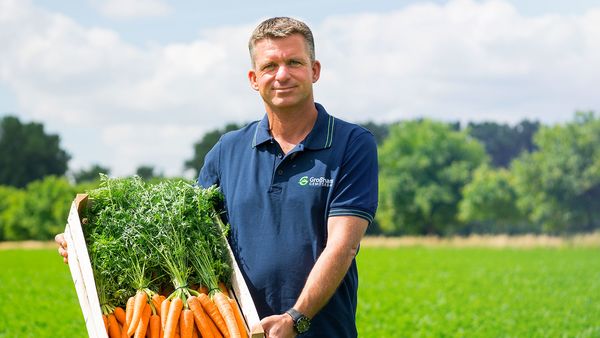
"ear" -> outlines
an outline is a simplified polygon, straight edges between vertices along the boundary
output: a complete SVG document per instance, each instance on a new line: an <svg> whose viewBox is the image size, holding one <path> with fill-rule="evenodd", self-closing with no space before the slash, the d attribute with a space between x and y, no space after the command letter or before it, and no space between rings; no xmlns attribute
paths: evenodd
<svg viewBox="0 0 600 338"><path fill-rule="evenodd" d="M312 82L315 83L317 82L320 77L321 65L319 61L317 60L315 60L312 64Z"/></svg>
<svg viewBox="0 0 600 338"><path fill-rule="evenodd" d="M257 91L259 90L256 73L254 69L250 69L248 73L248 77L250 84L250 85L253 89Z"/></svg>

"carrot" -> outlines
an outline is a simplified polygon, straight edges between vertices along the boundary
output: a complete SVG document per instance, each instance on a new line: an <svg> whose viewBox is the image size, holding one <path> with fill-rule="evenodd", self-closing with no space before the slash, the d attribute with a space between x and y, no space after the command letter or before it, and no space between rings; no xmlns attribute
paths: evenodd
<svg viewBox="0 0 600 338"><path fill-rule="evenodd" d="M180 323L180 337L183 338L192 338L193 331L194 325L194 317L192 311L188 309L184 309L181 313L181 317L179 321Z"/></svg>
<svg viewBox="0 0 600 338"><path fill-rule="evenodd" d="M126 304L125 312L126 314L125 323L123 324L122 331L122 338L126 338L130 336L128 334L127 336L128 328L130 325L131 320L133 313L133 309L135 301L135 297L131 296L128 300Z"/></svg>
<svg viewBox="0 0 600 338"><path fill-rule="evenodd" d="M107 315L103 314L102 317L104 324L105 328L108 334L108 320Z"/></svg>
<svg viewBox="0 0 600 338"><path fill-rule="evenodd" d="M195 326L194 325L193 335L192 333L192 338L199 338L198 328Z"/></svg>
<svg viewBox="0 0 600 338"><path fill-rule="evenodd" d="M229 333L227 325L224 320L218 308L214 302L206 295L200 294L198 297L201 303L203 308L207 313L216 325L224 337L229 337Z"/></svg>
<svg viewBox="0 0 600 338"><path fill-rule="evenodd" d="M223 283L222 281L218 283L219 288L223 294L229 296L229 292L227 288L224 283L224 281Z"/></svg>
<svg viewBox="0 0 600 338"><path fill-rule="evenodd" d="M147 303L147 296L144 291L138 290L135 297L133 308L133 312L131 320L128 327L127 334L129 337L135 333L144 310L144 307Z"/></svg>
<svg viewBox="0 0 600 338"><path fill-rule="evenodd" d="M202 286L199 287L198 290L199 293L207 294L207 296L209 291L207 286L202 285Z"/></svg>
<svg viewBox="0 0 600 338"><path fill-rule="evenodd" d="M121 329L115 315L112 313L108 315L108 334L110 338L121 338Z"/></svg>
<svg viewBox="0 0 600 338"><path fill-rule="evenodd" d="M158 314L160 315L160 308L161 302L160 298L158 294L154 294L151 299L155 309Z"/></svg>
<svg viewBox="0 0 600 338"><path fill-rule="evenodd" d="M215 338L223 338L224 336L217 327L215 323L211 320L207 321L209 322L210 329L212 333Z"/></svg>
<svg viewBox="0 0 600 338"><path fill-rule="evenodd" d="M240 310L237 304L233 299L229 298L229 303L231 304L236 320L240 333L243 338L247 338L248 336L245 324L240 312Z"/></svg>
<svg viewBox="0 0 600 338"><path fill-rule="evenodd" d="M183 302L181 298L177 297L172 300L168 312L164 332L164 338L173 338L175 334L180 314L183 307Z"/></svg>
<svg viewBox="0 0 600 338"><path fill-rule="evenodd" d="M191 309L194 316L195 322L202 335L203 338L214 338L210 324L207 322L211 320L203 309L201 304L197 297L192 296L187 299L189 308Z"/></svg>
<svg viewBox="0 0 600 338"><path fill-rule="evenodd" d="M113 312L118 322L122 325L124 325L126 321L126 314L123 308L121 307L116 307Z"/></svg>
<svg viewBox="0 0 600 338"><path fill-rule="evenodd" d="M146 333L148 326L151 313L151 309L150 304L146 303L145 302L141 317L136 328L134 332L135 333L134 338L144 338L146 335Z"/></svg>
<svg viewBox="0 0 600 338"><path fill-rule="evenodd" d="M225 322L231 338L241 338L241 336L235 316L231 305L228 300L229 299L224 293L220 292L216 292L213 296L214 303L215 303Z"/></svg>
<svg viewBox="0 0 600 338"><path fill-rule="evenodd" d="M161 323L161 319L159 315L155 314L150 317L149 329L150 333L150 338L159 338L160 336L161 326L160 328Z"/></svg>
<svg viewBox="0 0 600 338"><path fill-rule="evenodd" d="M161 304L161 327L163 331L165 330L166 322L167 317L171 301L167 299L165 299Z"/></svg>
<svg viewBox="0 0 600 338"><path fill-rule="evenodd" d="M128 300L126 304L126 322L128 325L131 321L131 320L133 313L133 309L135 301L135 297L133 296L131 296Z"/></svg>

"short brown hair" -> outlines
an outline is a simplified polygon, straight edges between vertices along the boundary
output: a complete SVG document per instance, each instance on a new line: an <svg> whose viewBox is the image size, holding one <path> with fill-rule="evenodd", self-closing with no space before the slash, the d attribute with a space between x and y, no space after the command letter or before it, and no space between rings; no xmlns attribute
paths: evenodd
<svg viewBox="0 0 600 338"><path fill-rule="evenodd" d="M254 47L257 42L264 39L272 39L288 37L294 34L298 34L302 35L305 41L308 53L311 61L315 62L315 51L313 34L308 26L304 23L295 19L287 17L273 17L262 22L256 27L251 36L248 45L253 66L254 64Z"/></svg>

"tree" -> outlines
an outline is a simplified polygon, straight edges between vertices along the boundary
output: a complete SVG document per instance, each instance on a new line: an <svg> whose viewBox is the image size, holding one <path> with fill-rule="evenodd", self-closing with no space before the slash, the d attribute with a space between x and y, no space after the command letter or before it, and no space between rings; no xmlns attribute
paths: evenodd
<svg viewBox="0 0 600 338"><path fill-rule="evenodd" d="M7 186L0 186L0 241L7 239L5 234L7 227L8 221L13 219L12 215L15 213L16 206L18 206L23 198L25 197L25 193L19 189L13 187Z"/></svg>
<svg viewBox="0 0 600 338"><path fill-rule="evenodd" d="M102 166L98 164L93 164L90 168L86 169L82 169L74 173L73 172L73 177L76 183L78 184L86 182L93 182L99 180L101 173L108 175L110 174L110 169Z"/></svg>
<svg viewBox="0 0 600 338"><path fill-rule="evenodd" d="M521 213L517 205L517 194L514 185L514 179L508 170L503 168L497 169L493 169L486 165L482 165L474 171L472 181L467 184L463 190L463 198L459 204L459 220L468 224L461 231L466 234L472 232L511 233L531 231L532 227L527 227L526 216Z"/></svg>
<svg viewBox="0 0 600 338"><path fill-rule="evenodd" d="M462 188L470 181L472 171L487 160L483 146L463 131L454 131L451 125L426 119L419 121L412 121L400 123L390 128L390 134L379 149L380 177L380 203L377 218L383 231L390 234L442 234L454 231L457 224L457 210Z"/></svg>
<svg viewBox="0 0 600 338"><path fill-rule="evenodd" d="M573 121L564 125L558 125L541 128L534 138L538 150L532 153L524 154L513 162L513 171L515 175L519 206L529 215L531 221L540 223L545 231L555 233L582 231L591 231L600 227L600 119L596 118L592 112L577 112Z"/></svg>
<svg viewBox="0 0 600 338"><path fill-rule="evenodd" d="M539 128L539 122L531 122L523 119L520 123L513 127L506 124L499 124L494 122L474 123L469 123L467 128L470 135L484 144L486 151L491 158L491 164L495 167L508 167L511 161L524 151L530 152L536 149L533 143L533 136Z"/></svg>
<svg viewBox="0 0 600 338"><path fill-rule="evenodd" d="M66 172L69 156L65 151L60 148L60 136L45 134L43 124L33 123L22 124L17 117L7 116L0 120L0 184L18 187L22 187L35 180L40 179L48 175L62 175Z"/></svg>
<svg viewBox="0 0 600 338"><path fill-rule="evenodd" d="M155 172L155 170L154 166L144 165L140 166L136 169L136 175L140 176L141 178L145 180L149 180L155 178L162 178L163 176L162 174L158 173Z"/></svg>
<svg viewBox="0 0 600 338"><path fill-rule="evenodd" d="M26 239L45 240L52 239L55 234L63 231L67 218L71 203L76 193L76 188L72 186L65 178L59 178L55 176L48 176L41 180L32 182L24 189L12 194L12 199L8 208L1 215L0 219L3 223L4 229L4 236L6 240L22 240Z"/></svg>
<svg viewBox="0 0 600 338"><path fill-rule="evenodd" d="M204 159L206 155L218 141L222 135L230 131L236 130L241 128L244 126L233 123L231 123L226 125L223 129L216 129L209 132L204 135L201 140L194 144L194 154L192 158L184 162L184 169L190 169L195 170L198 174L204 163Z"/></svg>
<svg viewBox="0 0 600 338"><path fill-rule="evenodd" d="M359 124L363 127L368 130L374 135L377 145L381 145L389 133L390 124L378 124L370 121L368 122Z"/></svg>

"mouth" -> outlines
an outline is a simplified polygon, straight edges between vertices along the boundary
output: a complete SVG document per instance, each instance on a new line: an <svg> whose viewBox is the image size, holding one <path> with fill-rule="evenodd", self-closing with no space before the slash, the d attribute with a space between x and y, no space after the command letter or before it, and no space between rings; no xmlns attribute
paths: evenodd
<svg viewBox="0 0 600 338"><path fill-rule="evenodd" d="M285 87L273 88L274 91L278 91L282 92L294 90L293 89L297 87L293 86L290 86L292 87Z"/></svg>

